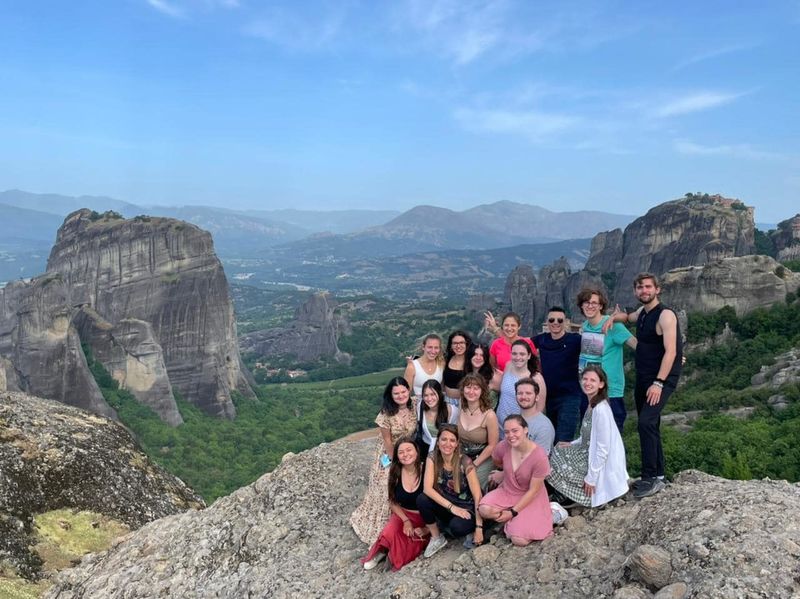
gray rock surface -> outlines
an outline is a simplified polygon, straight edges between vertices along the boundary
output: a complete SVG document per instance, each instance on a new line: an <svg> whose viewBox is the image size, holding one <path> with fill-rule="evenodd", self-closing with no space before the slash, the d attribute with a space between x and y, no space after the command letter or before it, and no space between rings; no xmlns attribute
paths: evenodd
<svg viewBox="0 0 800 599"><path fill-rule="evenodd" d="M328 292L314 294L295 311L294 319L289 326L257 331L243 335L240 339L240 346L243 353L254 353L260 356L278 356L291 355L302 361L310 361L331 357L341 362L349 362L349 355L340 351L337 344L340 330L349 326L336 311L338 303Z"/></svg>
<svg viewBox="0 0 800 599"><path fill-rule="evenodd" d="M662 281L662 300L666 305L682 307L697 312L714 312L727 305L733 307L736 313L740 316L760 307L768 307L776 302L785 300L787 293L796 291L800 286L800 274L788 270L772 258L761 255L749 255L710 262L701 266L690 266L671 270L664 275Z"/></svg>
<svg viewBox="0 0 800 599"><path fill-rule="evenodd" d="M241 366L232 303L221 264L215 254L210 235L194 226L170 219L142 217L127 220L112 214L100 215L81 209L65 218L49 257L47 273L27 282L13 282L0 292L0 354L12 362L20 386L24 391L110 416L115 414L105 402L86 365L80 342L88 344L96 356L121 384L173 426L181 422L172 389L179 391L184 399L213 415L232 418L236 413L230 395L234 389L252 398L249 373Z"/></svg>
<svg viewBox="0 0 800 599"><path fill-rule="evenodd" d="M771 235L777 254L776 256L779 261L795 260L800 259L800 213L793 217L779 223L776 230Z"/></svg>
<svg viewBox="0 0 800 599"><path fill-rule="evenodd" d="M691 471L681 473L665 491L642 501L621 500L601 510L587 510L567 521L550 540L515 549L505 538L494 536L490 544L469 552L454 541L429 560L419 559L395 574L378 569L366 573L357 561L367 550L350 529L347 519L364 492L375 440L328 443L297 455L288 455L276 470L200 512L189 512L150 523L107 552L86 557L78 567L61 573L47 597L63 599L163 597L379 597L410 598L530 596L541 597L648 597L652 595L626 574L625 561L642 545L656 546L668 554L672 568L671 582L687 584L689 598L791 597L800 593L797 566L800 547L800 485L774 481L730 481Z"/></svg>
<svg viewBox="0 0 800 599"><path fill-rule="evenodd" d="M2 392L0 396L0 562L7 559L21 575L35 577L41 564L32 550L32 518L35 514L62 508L88 510L112 517L134 528L161 517L204 505L203 500L177 478L166 472L144 455L126 428L108 419L56 402L18 393Z"/></svg>

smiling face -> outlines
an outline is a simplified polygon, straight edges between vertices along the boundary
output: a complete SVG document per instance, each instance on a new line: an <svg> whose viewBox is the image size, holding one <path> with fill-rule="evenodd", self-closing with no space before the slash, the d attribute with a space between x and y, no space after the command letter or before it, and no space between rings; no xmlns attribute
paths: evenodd
<svg viewBox="0 0 800 599"><path fill-rule="evenodd" d="M516 400L520 408L524 410L531 408L536 405L537 396L534 387L529 384L519 384L516 390Z"/></svg>
<svg viewBox="0 0 800 599"><path fill-rule="evenodd" d="M643 279L635 285L635 294L639 302L646 305L650 303L657 298L660 289L652 279Z"/></svg>
<svg viewBox="0 0 800 599"><path fill-rule="evenodd" d="M590 398L594 396L605 386L597 372L591 371L586 371L582 376L581 381L582 387L586 395Z"/></svg>
<svg viewBox="0 0 800 599"><path fill-rule="evenodd" d="M452 456L458 443L456 435L449 431L443 429L438 436L437 443L439 450L443 456Z"/></svg>
<svg viewBox="0 0 800 599"><path fill-rule="evenodd" d="M517 447L527 438L528 432L528 428L521 425L517 419L510 419L504 423L504 430L505 438L511 447Z"/></svg>
<svg viewBox="0 0 800 599"><path fill-rule="evenodd" d="M513 365L518 371L526 368L529 359L531 355L530 349L526 346L520 344L512 346L510 360Z"/></svg>
<svg viewBox="0 0 800 599"><path fill-rule="evenodd" d="M391 393L392 395L392 400L397 404L402 407L407 406L409 400L410 394L409 389L404 386L400 385L395 385L392 389Z"/></svg>
<svg viewBox="0 0 800 599"><path fill-rule="evenodd" d="M423 347L423 351L426 357L430 360L436 360L439 355L441 351L441 344L439 340L435 339L428 339L425 343Z"/></svg>
<svg viewBox="0 0 800 599"><path fill-rule="evenodd" d="M472 357L470 361L472 366L475 370L479 370L486 363L486 359L484 355L484 351L481 347L476 348Z"/></svg>
<svg viewBox="0 0 800 599"><path fill-rule="evenodd" d="M431 387L426 387L423 392L423 400L426 406L430 409L435 410L439 402L439 396L435 390Z"/></svg>
<svg viewBox="0 0 800 599"><path fill-rule="evenodd" d="M465 338L461 335L457 335L453 337L451 343L451 347L454 355L462 356L466 353L467 347L467 343Z"/></svg>
<svg viewBox="0 0 800 599"><path fill-rule="evenodd" d="M512 316L507 316L503 321L502 326L502 330L503 334L507 339L512 340L516 340L520 327L520 323Z"/></svg>
<svg viewBox="0 0 800 599"><path fill-rule="evenodd" d="M469 384L464 386L463 390L463 394L465 399L468 403L478 402L481 396L482 390L480 386L476 384Z"/></svg>
<svg viewBox="0 0 800 599"><path fill-rule="evenodd" d="M585 317L590 320L596 317L602 313L602 305L600 296L596 294L591 294L590 298L581 304L581 309Z"/></svg>
<svg viewBox="0 0 800 599"><path fill-rule="evenodd" d="M397 457L399 462L404 466L413 464L417 461L419 455L415 443L405 442L399 445L397 451Z"/></svg>
<svg viewBox="0 0 800 599"><path fill-rule="evenodd" d="M565 328L564 321L565 323L565 313L558 311L550 311L547 316L547 324L549 332L553 338L559 338L564 334Z"/></svg>

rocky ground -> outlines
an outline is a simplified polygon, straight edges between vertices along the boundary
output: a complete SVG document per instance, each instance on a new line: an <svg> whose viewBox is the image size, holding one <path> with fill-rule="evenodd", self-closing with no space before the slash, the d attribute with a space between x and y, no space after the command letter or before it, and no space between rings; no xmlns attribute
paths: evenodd
<svg viewBox="0 0 800 599"><path fill-rule="evenodd" d="M364 492L374 439L325 444L298 455L289 455L274 472L199 512L187 512L149 523L105 553L87 556L78 567L61 573L47 597L60 599L172 597L391 597L395 599L454 597L484 598L505 596L646 598L683 597L723 598L800 596L800 485L779 481L730 481L691 471L682 473L662 494L640 501L619 500L615 506L573 514L551 539L518 549L498 535L489 544L471 551L454 542L429 560L420 559L396 574L379 568L366 573L357 561L368 549L354 536L346 520Z"/></svg>
<svg viewBox="0 0 800 599"><path fill-rule="evenodd" d="M97 514L97 527L102 527L101 516L111 518L128 528L135 529L150 521L193 508L203 507L203 500L181 481L149 460L123 426L108 419L57 402L40 399L21 393L1 392L0 397L0 575L10 566L14 573L33 580L42 575L43 560L34 547L38 541L34 521L37 515L65 508ZM64 528L73 526L65 521Z"/></svg>

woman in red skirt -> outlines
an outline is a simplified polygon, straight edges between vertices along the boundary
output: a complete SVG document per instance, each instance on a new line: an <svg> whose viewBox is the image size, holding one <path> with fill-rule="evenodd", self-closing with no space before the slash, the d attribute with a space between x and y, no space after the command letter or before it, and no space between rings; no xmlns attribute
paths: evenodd
<svg viewBox="0 0 800 599"><path fill-rule="evenodd" d="M423 490L422 466L418 449L412 437L403 437L395 443L393 460L390 467L388 479L388 494L391 517L367 555L361 561L366 571L372 569L388 556L393 569L398 570L418 557L424 551L429 539L429 532L417 508L416 500Z"/></svg>

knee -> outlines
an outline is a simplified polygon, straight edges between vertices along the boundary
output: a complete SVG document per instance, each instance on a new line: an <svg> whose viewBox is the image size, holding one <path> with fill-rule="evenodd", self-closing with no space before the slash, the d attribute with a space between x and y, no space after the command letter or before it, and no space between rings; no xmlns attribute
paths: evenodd
<svg viewBox="0 0 800 599"><path fill-rule="evenodd" d="M482 518L492 520L496 519L498 510L493 506L487 504L483 504L479 506L479 512Z"/></svg>
<svg viewBox="0 0 800 599"><path fill-rule="evenodd" d="M531 542L531 540L515 536L511 536L510 538L513 545L519 547L523 547L529 545Z"/></svg>
<svg viewBox="0 0 800 599"><path fill-rule="evenodd" d="M420 512L430 512L433 508L433 503L431 499L423 493L417 496L416 502L417 508Z"/></svg>
<svg viewBox="0 0 800 599"><path fill-rule="evenodd" d="M467 520L465 519L455 517L450 520L449 527L455 537L463 537L465 536L474 530L474 519Z"/></svg>

